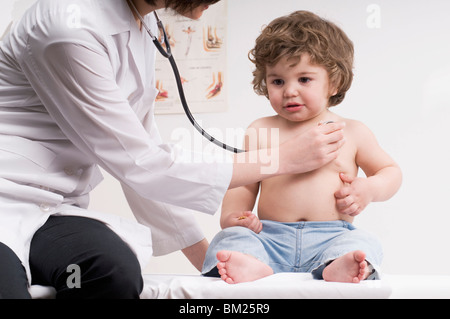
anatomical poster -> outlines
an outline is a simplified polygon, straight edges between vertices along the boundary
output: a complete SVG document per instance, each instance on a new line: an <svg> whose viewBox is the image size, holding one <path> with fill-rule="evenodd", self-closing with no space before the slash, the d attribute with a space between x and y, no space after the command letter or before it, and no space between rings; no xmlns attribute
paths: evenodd
<svg viewBox="0 0 450 319"><path fill-rule="evenodd" d="M164 10L158 12L166 30L174 56L180 72L184 90L190 108L193 113L218 112L223 112L227 110L227 56L226 52L227 20L227 1L225 0L209 7L199 20L191 20ZM180 100L177 87L172 69L168 60L157 52L156 73L156 86L159 91L155 108L155 114L175 114L184 112Z"/></svg>

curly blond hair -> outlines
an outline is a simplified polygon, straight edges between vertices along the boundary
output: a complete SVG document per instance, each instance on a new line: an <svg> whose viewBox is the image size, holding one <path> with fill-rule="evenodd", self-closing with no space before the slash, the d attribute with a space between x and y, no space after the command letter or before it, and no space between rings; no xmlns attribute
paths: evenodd
<svg viewBox="0 0 450 319"><path fill-rule="evenodd" d="M313 64L321 66L327 70L331 87L335 89L338 93L330 97L328 106L334 106L339 104L344 100L346 93L350 88L353 80L354 47L352 42L342 30L335 24L319 17L315 14L307 11L296 11L291 14L276 19L263 29L261 35L257 38L255 47L249 52L249 58L255 65L253 85L254 89L257 94L269 97L265 79L267 66L273 66L283 58L300 62L301 55L308 54Z"/></svg>

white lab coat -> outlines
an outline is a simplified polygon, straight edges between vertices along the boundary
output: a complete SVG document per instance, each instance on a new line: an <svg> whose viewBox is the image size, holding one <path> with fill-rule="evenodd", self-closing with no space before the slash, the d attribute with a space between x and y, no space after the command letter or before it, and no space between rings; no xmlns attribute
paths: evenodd
<svg viewBox="0 0 450 319"><path fill-rule="evenodd" d="M154 119L153 106L157 91L155 87L155 48L147 34L140 31L125 0L40 0L11 28L11 32L0 42L0 241L13 249L23 263L29 276L28 253L33 234L52 214L86 216L103 221L121 236L136 253L142 266L146 264L151 254L160 255L184 248L204 238L189 209L212 214L216 212L231 180L232 163L208 159L205 164L193 161L192 154L174 146L162 144ZM116 216L88 210L89 193L102 179L98 165L120 181L132 210L140 224L123 220ZM152 14L146 17L149 26L157 28Z"/></svg>

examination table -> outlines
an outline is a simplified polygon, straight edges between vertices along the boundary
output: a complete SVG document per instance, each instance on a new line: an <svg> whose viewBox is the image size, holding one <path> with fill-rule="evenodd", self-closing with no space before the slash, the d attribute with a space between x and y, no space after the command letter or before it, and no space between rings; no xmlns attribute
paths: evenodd
<svg viewBox="0 0 450 319"><path fill-rule="evenodd" d="M302 273L280 273L249 283L230 285L217 278L204 277L197 275L170 275L148 274L144 275L145 285L140 298L147 299L275 299L361 299L426 299L431 298L435 299L450 298L450 276L416 275L394 275L384 274L381 280L365 281L358 284L326 282L322 280L313 280L310 274ZM52 288L37 286L32 286L29 291L34 299L49 299L54 298L55 293Z"/></svg>

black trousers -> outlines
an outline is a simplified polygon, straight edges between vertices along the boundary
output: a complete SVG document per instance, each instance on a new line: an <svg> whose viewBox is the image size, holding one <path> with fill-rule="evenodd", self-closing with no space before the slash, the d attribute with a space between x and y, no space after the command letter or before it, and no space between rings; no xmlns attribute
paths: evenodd
<svg viewBox="0 0 450 319"><path fill-rule="evenodd" d="M29 258L32 280L32 284L54 287L57 291L56 298L68 298L89 299L93 298L114 299L138 299L143 287L143 281L140 266L136 257L127 244L103 223L89 218L65 216L51 216L45 224L37 231L32 239ZM19 259L9 247L0 242L0 299L21 299L32 298L28 292L26 272Z"/></svg>

